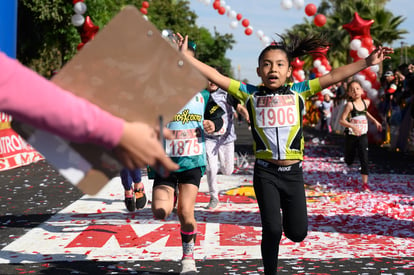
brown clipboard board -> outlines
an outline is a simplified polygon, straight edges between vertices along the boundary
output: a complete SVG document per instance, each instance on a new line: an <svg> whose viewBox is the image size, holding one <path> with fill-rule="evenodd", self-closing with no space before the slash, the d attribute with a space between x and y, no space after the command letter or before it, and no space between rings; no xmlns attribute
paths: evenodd
<svg viewBox="0 0 414 275"><path fill-rule="evenodd" d="M185 59L183 55L162 37L161 33L153 24L146 20L134 6L126 6L101 30L97 34L94 39L86 44L52 79L54 83L67 90L90 101L105 110L128 121L139 121L158 126L161 118L165 122L170 121L177 112L197 93L207 86L207 79ZM69 142L46 132L36 130L21 124L18 132L52 164L60 171L75 171L77 176L73 177L69 174L63 174L67 179L84 193L92 195L97 193L112 178L119 175L119 171L123 168L111 152L92 144L77 144Z"/></svg>

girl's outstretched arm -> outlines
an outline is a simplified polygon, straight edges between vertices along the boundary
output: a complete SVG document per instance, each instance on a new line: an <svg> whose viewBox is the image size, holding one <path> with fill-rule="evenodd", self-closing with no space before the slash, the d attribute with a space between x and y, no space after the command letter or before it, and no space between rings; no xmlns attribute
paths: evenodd
<svg viewBox="0 0 414 275"><path fill-rule="evenodd" d="M367 57L364 59L359 60L353 63L342 66L334 69L329 73L320 77L319 79L320 83L322 89L327 88L332 85L339 82L344 80L365 69L369 67L380 63L386 59L390 59L389 53L390 54L394 52L392 48L379 46Z"/></svg>
<svg viewBox="0 0 414 275"><path fill-rule="evenodd" d="M381 132L382 130L382 125L368 112L366 112L367 118L372 121L375 125L378 131Z"/></svg>
<svg viewBox="0 0 414 275"><path fill-rule="evenodd" d="M230 78L225 76L220 73L215 69L193 57L191 53L187 50L188 40L188 36L183 37L181 34L177 33L178 38L181 52L185 55L190 63L200 71L203 75L222 89L226 91L229 89L231 79Z"/></svg>

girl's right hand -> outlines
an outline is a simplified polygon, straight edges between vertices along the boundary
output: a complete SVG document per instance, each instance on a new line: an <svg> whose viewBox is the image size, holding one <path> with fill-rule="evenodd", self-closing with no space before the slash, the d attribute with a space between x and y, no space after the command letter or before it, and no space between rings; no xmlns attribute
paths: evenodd
<svg viewBox="0 0 414 275"><path fill-rule="evenodd" d="M351 129L352 129L352 133L356 136L360 136L361 135L361 131L356 127L352 126Z"/></svg>

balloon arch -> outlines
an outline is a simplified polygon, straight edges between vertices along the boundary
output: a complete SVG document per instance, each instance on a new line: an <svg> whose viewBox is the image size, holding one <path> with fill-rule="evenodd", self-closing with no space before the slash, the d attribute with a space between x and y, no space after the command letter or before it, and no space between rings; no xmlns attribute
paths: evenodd
<svg viewBox="0 0 414 275"><path fill-rule="evenodd" d="M375 20L364 20L355 12L353 20L349 23L342 26L347 30L351 36L350 49L350 54L354 62L360 59L366 58L375 48L370 32L370 28ZM17 16L17 0L4 1L0 10L0 32L5 39L0 40L0 49L11 57L16 58ZM79 31L81 37L81 41L76 48L79 50L89 41L94 38L99 29L93 22L90 16L85 16L87 10L87 6L84 0L73 0L73 8L75 13L71 18L71 22ZM227 15L230 20L230 27L234 29L240 24L244 29L244 33L249 36L255 32L250 20L226 4L224 0L213 0L211 7L217 11L219 15ZM362 71L355 76L361 83L368 96L371 100L376 100L380 86L378 79L379 66L375 65ZM327 73L332 69L324 54L317 56L313 55L314 62L312 71L316 77ZM317 13L317 7L311 3L305 6L304 11L307 16L314 16L313 21L316 26L321 27L326 23L326 19L325 15ZM295 81L302 81L306 78L303 68L304 62L299 59L295 59L292 63L293 71L292 75ZM281 8L288 9L294 7L298 9L302 9L304 5L304 0L281 0ZM260 29L255 33L265 47L273 41ZM149 1L143 1L140 10L144 17L148 14ZM198 0L207 5L211 4L212 0ZM375 110L372 110L373 113L379 113Z"/></svg>

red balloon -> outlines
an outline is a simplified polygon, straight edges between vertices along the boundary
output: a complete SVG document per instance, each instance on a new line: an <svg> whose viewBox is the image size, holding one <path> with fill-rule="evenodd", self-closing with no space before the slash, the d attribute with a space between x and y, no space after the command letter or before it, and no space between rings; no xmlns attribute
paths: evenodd
<svg viewBox="0 0 414 275"><path fill-rule="evenodd" d="M372 37L366 36L365 36L361 39L362 45L363 47L369 49L371 49L373 45L373 42Z"/></svg>
<svg viewBox="0 0 414 275"><path fill-rule="evenodd" d="M236 18L239 22L242 18L242 16L239 12L236 17Z"/></svg>
<svg viewBox="0 0 414 275"><path fill-rule="evenodd" d="M148 12L146 8L142 7L140 10L141 13L145 15L147 15Z"/></svg>
<svg viewBox="0 0 414 275"><path fill-rule="evenodd" d="M248 27L250 23L248 19L244 19L242 20L242 24L244 27Z"/></svg>
<svg viewBox="0 0 414 275"><path fill-rule="evenodd" d="M309 16L312 16L316 13L317 9L315 5L311 3L307 5L306 5L305 9L305 13Z"/></svg>
<svg viewBox="0 0 414 275"><path fill-rule="evenodd" d="M213 8L215 9L219 9L220 7L220 1L215 1L213 4Z"/></svg>
<svg viewBox="0 0 414 275"><path fill-rule="evenodd" d="M350 51L350 55L353 59L355 61L359 58L357 52L358 51L352 50Z"/></svg>
<svg viewBox="0 0 414 275"><path fill-rule="evenodd" d="M356 13L355 11L353 20L349 23L343 25L343 28L347 30L351 36L351 39L355 39L353 38L360 36L365 36L370 37L370 28L371 26L374 22L374 20L365 20L361 18L357 12Z"/></svg>
<svg viewBox="0 0 414 275"><path fill-rule="evenodd" d="M372 83L372 87L377 90L379 90L381 87L381 83L378 81L374 81L376 82Z"/></svg>
<svg viewBox="0 0 414 275"><path fill-rule="evenodd" d="M301 78L299 72L296 70L295 69L292 73L292 75L296 81L297 79L299 82Z"/></svg>
<svg viewBox="0 0 414 275"><path fill-rule="evenodd" d="M81 42L77 45L77 49L78 51L82 49L82 47L86 44L82 42Z"/></svg>
<svg viewBox="0 0 414 275"><path fill-rule="evenodd" d="M147 1L143 1L142 6L142 7L147 9L148 7L149 9L149 2Z"/></svg>
<svg viewBox="0 0 414 275"><path fill-rule="evenodd" d="M84 0L73 0L73 2L72 0L73 4L75 4L79 2L84 2Z"/></svg>
<svg viewBox="0 0 414 275"><path fill-rule="evenodd" d="M247 35L251 35L253 31L252 30L251 28L246 28L245 31L246 36Z"/></svg>
<svg viewBox="0 0 414 275"><path fill-rule="evenodd" d="M326 19L325 15L321 14L317 14L314 19L314 24L319 27L321 27L326 23Z"/></svg>
<svg viewBox="0 0 414 275"><path fill-rule="evenodd" d="M218 10L218 13L222 15L225 14L226 10L226 8L222 6L220 6Z"/></svg>
<svg viewBox="0 0 414 275"><path fill-rule="evenodd" d="M300 69L302 69L305 62L305 61L300 60L297 56L291 63L292 67Z"/></svg>
<svg viewBox="0 0 414 275"><path fill-rule="evenodd" d="M99 30L99 26L94 25L89 15L85 18L85 22L83 26L83 29L80 35L81 36L81 40L83 43L87 43L88 41L93 39L95 35Z"/></svg>
<svg viewBox="0 0 414 275"><path fill-rule="evenodd" d="M367 72L366 75L366 79L367 79L372 83L376 81L377 79L377 74L375 72L371 71L369 72Z"/></svg>

